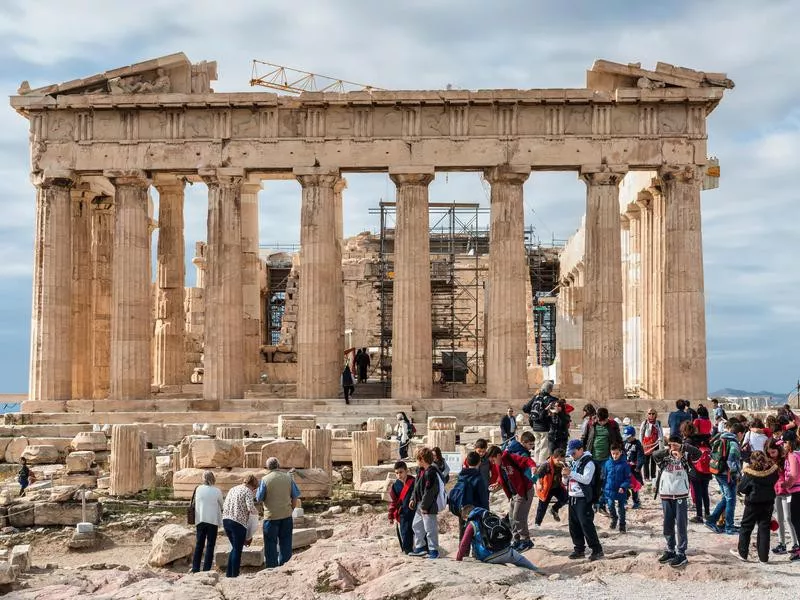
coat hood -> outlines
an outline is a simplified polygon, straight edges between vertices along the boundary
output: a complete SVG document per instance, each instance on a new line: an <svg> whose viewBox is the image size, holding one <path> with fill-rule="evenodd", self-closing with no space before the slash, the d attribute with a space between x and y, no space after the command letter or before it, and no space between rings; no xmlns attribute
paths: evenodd
<svg viewBox="0 0 800 600"><path fill-rule="evenodd" d="M508 445L506 449L511 453L520 455L530 457L530 451L525 448L517 439L513 439Z"/></svg>
<svg viewBox="0 0 800 600"><path fill-rule="evenodd" d="M751 477L756 478L764 478L768 477L774 473L778 472L778 467L773 463L768 469L761 471L755 470L749 465L743 469L743 472Z"/></svg>

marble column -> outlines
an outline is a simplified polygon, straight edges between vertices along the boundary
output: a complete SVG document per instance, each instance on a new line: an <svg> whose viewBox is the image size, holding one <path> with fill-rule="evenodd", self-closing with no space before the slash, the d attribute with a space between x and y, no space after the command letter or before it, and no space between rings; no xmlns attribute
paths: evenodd
<svg viewBox="0 0 800 600"><path fill-rule="evenodd" d="M343 367L342 344L344 326L340 319L344 312L340 306L343 300L341 265L337 252L334 186L339 178L338 170L315 167L294 169L294 173L302 187L300 271L299 277L297 327L298 379L297 391L300 398L337 398L339 391L339 377Z"/></svg>
<svg viewBox="0 0 800 600"><path fill-rule="evenodd" d="M630 223L630 232L629 279L628 295L627 299L628 305L629 330L631 331L632 359L629 363L629 367L632 371L632 379L635 386L641 387L642 378L641 329L640 294L641 276L641 250L640 246L641 234L641 227L640 210L634 203L628 205L626 213Z"/></svg>
<svg viewBox="0 0 800 600"><path fill-rule="evenodd" d="M243 315L241 197L244 173L243 169L227 168L201 169L199 173L208 187L207 278L205 282L205 334L203 391L205 400L217 402L227 399L243 398L244 393L245 375L243 327Z"/></svg>
<svg viewBox="0 0 800 600"><path fill-rule="evenodd" d="M261 296L259 246L259 203L258 194L262 187L261 180L253 182L249 181L242 185L241 202L242 242L242 255L243 263L242 270L244 350L245 383L250 384L259 383L262 367L262 361L260 352L261 340Z"/></svg>
<svg viewBox="0 0 800 600"><path fill-rule="evenodd" d="M109 494L117 497L133 496L143 489L144 442L138 425L113 425L111 429L111 465L109 483Z"/></svg>
<svg viewBox="0 0 800 600"><path fill-rule="evenodd" d="M71 239L71 201L70 190L74 182L72 171L54 171L35 176L34 183L37 189L36 228L34 254L32 321L29 393L29 401L68 401L72 394L72 359L71 320L72 266Z"/></svg>
<svg viewBox="0 0 800 600"><path fill-rule="evenodd" d="M150 225L148 211L148 193L149 181L143 171L131 170L119 170L104 172L115 187L115 228L113 244L112 275L110 386L110 399L115 400L149 399L151 390L151 346L152 318L150 268Z"/></svg>
<svg viewBox="0 0 800 600"><path fill-rule="evenodd" d="M334 185L334 206L336 222L336 230L337 250L338 256L337 263L339 266L340 272L339 276L342 281L342 295L339 320L344 331L346 321L345 308L345 299L344 276L342 263L344 246L343 229L344 224L343 205L343 192L347 187L347 180L340 177ZM340 351L344 354L346 343L343 333L341 340L341 347Z"/></svg>
<svg viewBox="0 0 800 600"><path fill-rule="evenodd" d="M158 386L173 386L188 383L186 376L187 368L184 354L185 334L184 288L185 284L184 199L184 178L171 175L157 174L154 183L159 195L157 261L156 286L157 286L155 336L154 383Z"/></svg>
<svg viewBox="0 0 800 600"><path fill-rule="evenodd" d="M433 167L426 168L416 167L411 168L391 167L389 174L397 189L395 226L392 341L392 398L419 399L432 397L432 344L428 186L435 176Z"/></svg>
<svg viewBox="0 0 800 600"><path fill-rule="evenodd" d="M111 197L105 196L93 203L91 210L91 251L92 279L91 318L92 322L91 337L92 393L92 399L101 399L108 398L110 393L111 318L113 242L114 234L114 207Z"/></svg>
<svg viewBox="0 0 800 600"><path fill-rule="evenodd" d="M630 325L630 252L630 222L626 214L620 214L621 262L622 297L622 319L623 341L623 382L625 391L635 385L632 379L633 371L630 367L632 360L632 339Z"/></svg>
<svg viewBox="0 0 800 600"><path fill-rule="evenodd" d="M640 233L640 280L639 293L641 344L641 373L640 396L644 398L654 398L652 383L652 357L651 353L652 339L651 306L650 300L652 285L652 223L651 196L647 194L639 194L636 204L639 209Z"/></svg>
<svg viewBox="0 0 800 600"><path fill-rule="evenodd" d="M530 175L530 166L519 167L506 165L485 170L485 177L491 185L490 244L488 280L489 295L486 337L486 398L517 400L528 397L526 357L527 340L526 290L531 284L524 242L523 185Z"/></svg>
<svg viewBox="0 0 800 600"><path fill-rule="evenodd" d="M665 215L666 209L663 195L660 188L656 186L650 188L652 213L652 235L651 246L653 255L652 262L652 284L650 300L651 304L652 343L650 349L652 358L651 367L652 377L651 386L654 397L661 399L665 398L664 348L665 343L664 332L665 321L664 304L664 291L666 262L664 249L665 231Z"/></svg>
<svg viewBox="0 0 800 600"><path fill-rule="evenodd" d="M92 388L93 377L92 372L92 291L91 230L92 223L91 214L92 201L97 194L86 189L81 190L73 189L72 194L72 397L79 399L91 399L93 395Z"/></svg>
<svg viewBox="0 0 800 600"><path fill-rule="evenodd" d="M707 398L706 336L700 192L702 184L702 171L700 167L690 165L678 167L664 167L660 173L665 201L665 279L664 302L665 309L664 330L665 343L664 347L665 399L685 398L696 403Z"/></svg>
<svg viewBox="0 0 800 600"><path fill-rule="evenodd" d="M584 263L585 269L583 339L583 398L605 407L610 400L624 398L623 360L622 295L621 250L619 204L619 184L626 173L623 167L609 168L581 168L581 175L587 186Z"/></svg>

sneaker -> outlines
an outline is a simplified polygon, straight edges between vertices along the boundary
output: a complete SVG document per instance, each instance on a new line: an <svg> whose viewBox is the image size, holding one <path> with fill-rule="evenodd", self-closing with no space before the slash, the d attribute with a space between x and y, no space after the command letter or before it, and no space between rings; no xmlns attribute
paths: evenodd
<svg viewBox="0 0 800 600"><path fill-rule="evenodd" d="M739 552L737 548L732 548L729 550L730 554L731 554L743 562L747 562L747 558L742 556Z"/></svg>
<svg viewBox="0 0 800 600"><path fill-rule="evenodd" d="M696 516L692 518L691 517L690 522L694 523L703 524L705 521L703 517L699 516Z"/></svg>
<svg viewBox="0 0 800 600"><path fill-rule="evenodd" d="M704 523L705 527L706 527L715 533L720 533L723 531L714 523L709 521L705 521Z"/></svg>
<svg viewBox="0 0 800 600"><path fill-rule="evenodd" d="M517 550L519 552L523 552L534 548L534 542L528 538L527 540L520 540Z"/></svg>
<svg viewBox="0 0 800 600"><path fill-rule="evenodd" d="M789 560L792 561L800 561L800 550L799 550L790 554Z"/></svg>
<svg viewBox="0 0 800 600"><path fill-rule="evenodd" d="M570 554L569 553L568 558L572 560L581 559L585 558L585 550L575 550Z"/></svg>
<svg viewBox="0 0 800 600"><path fill-rule="evenodd" d="M800 545L795 544L792 547L789 551L791 552L795 552L800 551Z"/></svg>
<svg viewBox="0 0 800 600"><path fill-rule="evenodd" d="M614 530L615 529L617 528L617 524L618 522L616 518L612 518L610 524L610 529Z"/></svg>
<svg viewBox="0 0 800 600"><path fill-rule="evenodd" d="M641 508L641 504L640 502L636 502L632 504L632 509L639 509Z"/></svg>
<svg viewBox="0 0 800 600"><path fill-rule="evenodd" d="M779 543L776 547L772 549L773 554L780 555L786 554L787 550L785 545L781 543Z"/></svg>
<svg viewBox="0 0 800 600"><path fill-rule="evenodd" d="M424 557L428 555L427 549L423 548L417 548L410 552L409 552L408 556L415 557Z"/></svg>
<svg viewBox="0 0 800 600"><path fill-rule="evenodd" d="M738 535L741 528L737 527L731 527L733 528L728 528L724 529L724 534L729 535Z"/></svg>
<svg viewBox="0 0 800 600"><path fill-rule="evenodd" d="M553 518L556 522L560 522L560 517L558 512L555 508L555 506L554 506L550 508L550 513Z"/></svg>
<svg viewBox="0 0 800 600"><path fill-rule="evenodd" d="M604 505L600 505L597 512L607 517L609 517L610 516L606 506Z"/></svg>
<svg viewBox="0 0 800 600"><path fill-rule="evenodd" d="M626 533L627 530L626 525L627 524L620 524L619 527L619 532L622 533Z"/></svg>
<svg viewBox="0 0 800 600"><path fill-rule="evenodd" d="M592 552L589 557L589 561L594 561L599 560L604 558L604 552L601 550L597 551L592 551Z"/></svg>
<svg viewBox="0 0 800 600"><path fill-rule="evenodd" d="M664 564L664 563L668 563L675 559L676 555L674 552L666 550L658 559L658 562Z"/></svg>
<svg viewBox="0 0 800 600"><path fill-rule="evenodd" d="M678 568L684 566L689 563L686 556L682 554L678 554L669 564L673 568Z"/></svg>
<svg viewBox="0 0 800 600"><path fill-rule="evenodd" d="M427 556L428 559L437 559L439 558L439 554L438 550L433 550L428 553Z"/></svg>

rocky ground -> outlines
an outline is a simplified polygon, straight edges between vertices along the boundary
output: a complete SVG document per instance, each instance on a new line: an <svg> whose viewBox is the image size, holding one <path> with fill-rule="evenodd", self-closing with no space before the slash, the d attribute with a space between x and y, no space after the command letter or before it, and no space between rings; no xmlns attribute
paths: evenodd
<svg viewBox="0 0 800 600"><path fill-rule="evenodd" d="M187 562L174 563L170 568L152 569L146 563L153 534L164 523L182 521L168 513L124 515L103 526L101 547L90 551L67 551L69 532L48 530L24 534L24 541L32 544L33 569L22 576L5 598L15 600L107 599L112 600L218 600L238 598L295 600L322 599L353 600L456 600L479 597L486 600L635 598L641 600L675 597L686 599L729 599L762 595L773 600L797 598L800 581L800 564L790 563L786 556L773 558L769 565L738 562L728 551L735 546L737 537L713 534L700 525L690 524L689 565L678 571L655 561L663 546L660 506L648 499L643 509L629 512L629 533L610 532L607 517L596 517L607 559L593 563L566 559L571 549L566 522L566 509L562 509L562 522L556 524L548 514L542 528L534 528L536 547L525 554L547 574L541 577L515 567L482 564L469 559L459 564L455 560L457 522L449 513L439 518L444 557L436 561L400 556L393 528L389 526L382 508L377 506L374 513L354 515L347 511L319 522L334 529L333 535L296 554L290 563L272 571L246 569L238 579L227 579L217 572L189 575ZM497 498L497 511L505 502Z"/></svg>

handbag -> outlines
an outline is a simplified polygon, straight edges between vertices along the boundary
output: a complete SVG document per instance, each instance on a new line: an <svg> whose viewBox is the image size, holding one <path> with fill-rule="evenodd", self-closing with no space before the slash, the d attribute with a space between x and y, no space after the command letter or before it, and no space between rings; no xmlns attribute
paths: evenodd
<svg viewBox="0 0 800 600"><path fill-rule="evenodd" d="M197 487L196 487L192 495L190 503L187 509L187 524L191 525L195 525L196 520L195 509L195 499L196 495Z"/></svg>

